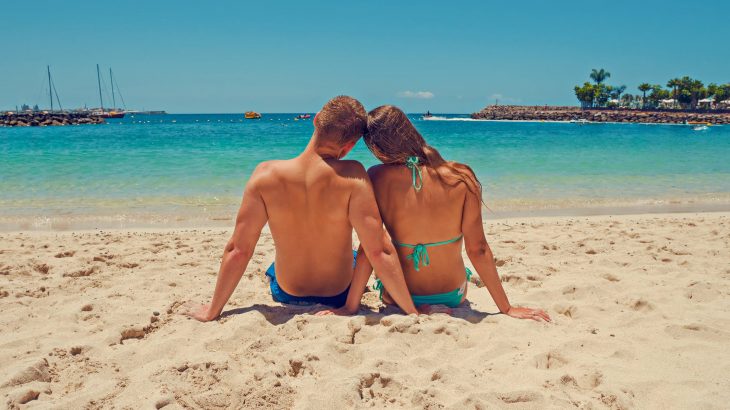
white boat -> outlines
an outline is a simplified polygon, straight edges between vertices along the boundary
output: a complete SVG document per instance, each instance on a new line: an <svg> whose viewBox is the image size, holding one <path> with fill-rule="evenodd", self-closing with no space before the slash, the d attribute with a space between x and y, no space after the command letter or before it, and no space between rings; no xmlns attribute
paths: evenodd
<svg viewBox="0 0 730 410"><path fill-rule="evenodd" d="M704 131L709 129L709 127L705 125L697 125L692 128L695 131Z"/></svg>
<svg viewBox="0 0 730 410"><path fill-rule="evenodd" d="M570 122L572 123L576 123L581 125L590 123L589 122L589 121L585 119L579 119L575 120L571 120Z"/></svg>

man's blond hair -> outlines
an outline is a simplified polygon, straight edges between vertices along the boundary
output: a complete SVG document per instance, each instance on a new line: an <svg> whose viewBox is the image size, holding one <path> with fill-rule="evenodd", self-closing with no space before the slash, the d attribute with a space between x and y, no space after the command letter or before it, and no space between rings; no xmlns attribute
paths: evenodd
<svg viewBox="0 0 730 410"><path fill-rule="evenodd" d="M338 96L328 101L322 108L316 117L314 124L321 140L335 143L339 145L344 145L358 139L365 133L367 125L367 114L362 104L357 100L348 96Z"/></svg>

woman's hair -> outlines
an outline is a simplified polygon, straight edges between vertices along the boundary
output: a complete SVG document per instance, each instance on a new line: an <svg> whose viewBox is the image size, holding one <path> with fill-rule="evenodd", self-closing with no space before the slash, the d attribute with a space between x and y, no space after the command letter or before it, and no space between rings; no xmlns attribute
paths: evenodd
<svg viewBox="0 0 730 410"><path fill-rule="evenodd" d="M435 148L427 144L425 140L416 129L403 111L393 105L386 105L375 108L368 113L367 130L364 136L365 143L374 156L385 164L405 164L408 158L414 156L419 158L419 162L435 170L442 181L450 185L455 185L462 182L466 185L470 192L477 196L482 202L482 186L472 169L467 165L452 161L446 161Z"/></svg>

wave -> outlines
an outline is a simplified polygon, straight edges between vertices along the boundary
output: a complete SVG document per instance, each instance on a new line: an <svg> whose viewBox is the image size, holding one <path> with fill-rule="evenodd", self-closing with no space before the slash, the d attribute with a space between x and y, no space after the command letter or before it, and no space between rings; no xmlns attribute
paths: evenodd
<svg viewBox="0 0 730 410"><path fill-rule="evenodd" d="M430 117L421 117L422 120L427 121L480 121L480 120L464 117L448 117L436 116L432 116Z"/></svg>

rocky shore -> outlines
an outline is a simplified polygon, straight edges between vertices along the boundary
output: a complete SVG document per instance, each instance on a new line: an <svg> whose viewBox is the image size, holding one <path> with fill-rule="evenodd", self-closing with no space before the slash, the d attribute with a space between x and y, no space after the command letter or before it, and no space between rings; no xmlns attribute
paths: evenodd
<svg viewBox="0 0 730 410"><path fill-rule="evenodd" d="M525 106L503 105L492 105L472 114L470 118L488 120L537 121L576 121L583 120L591 122L655 123L679 124L687 122L697 122L713 124L730 124L730 112L702 112L662 111L623 109L582 109L578 107L560 106Z"/></svg>
<svg viewBox="0 0 730 410"><path fill-rule="evenodd" d="M106 122L102 117L83 113L32 113L10 114L0 114L0 127L29 126L50 126L69 125L92 124L100 124Z"/></svg>

